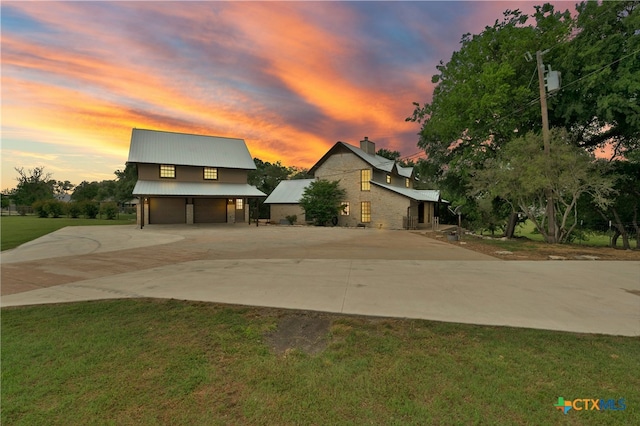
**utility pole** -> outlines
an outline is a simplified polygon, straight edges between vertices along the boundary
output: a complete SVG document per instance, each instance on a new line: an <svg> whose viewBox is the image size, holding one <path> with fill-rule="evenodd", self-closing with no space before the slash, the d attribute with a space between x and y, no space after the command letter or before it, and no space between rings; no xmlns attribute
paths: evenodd
<svg viewBox="0 0 640 426"><path fill-rule="evenodd" d="M545 71L542 59L543 54L549 51L536 51L536 60L537 64L539 85L542 120L542 130L544 149L544 153L549 163L550 160L551 153L550 150L550 134L548 116L547 102L544 75ZM555 244L556 242L555 212L552 188L547 188L545 191L547 202L546 209L548 224L548 242Z"/></svg>

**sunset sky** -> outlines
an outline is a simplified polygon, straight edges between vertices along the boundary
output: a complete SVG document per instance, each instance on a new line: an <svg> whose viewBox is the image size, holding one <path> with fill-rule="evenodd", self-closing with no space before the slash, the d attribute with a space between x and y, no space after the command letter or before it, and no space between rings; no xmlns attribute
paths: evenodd
<svg viewBox="0 0 640 426"><path fill-rule="evenodd" d="M440 59L447 63L464 33L479 33L487 25L492 25L506 9L519 9L530 15L541 1L408 2L32 2L1 1L2 189L15 187L16 167L44 166L54 179L80 182L115 178L112 172L125 166L132 127L241 138L246 141L252 156L290 166L310 167L338 140L355 144L366 135L379 147L400 151L404 157L417 153L417 124L403 121L413 110L412 102L429 102L433 88L431 78ZM575 2L553 2L557 9L574 9Z"/></svg>

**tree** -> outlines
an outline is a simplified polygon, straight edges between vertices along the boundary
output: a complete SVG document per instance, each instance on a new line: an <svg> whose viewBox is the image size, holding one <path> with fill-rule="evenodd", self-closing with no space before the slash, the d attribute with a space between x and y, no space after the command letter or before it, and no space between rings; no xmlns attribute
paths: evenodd
<svg viewBox="0 0 640 426"><path fill-rule="evenodd" d="M496 158L487 160L484 168L475 172L473 186L477 195L491 198L500 197L510 204L513 210L523 211L546 241L568 242L578 222L578 200L584 195L589 196L597 206L603 208L611 202L608 198L612 194L613 179L603 176L602 168L605 164L596 161L593 155L571 143L568 133L561 129L551 129L551 156L544 155L541 136L532 132L511 142L501 150ZM552 189L556 217L547 218L545 190ZM555 220L556 235L549 235L545 224L550 220Z"/></svg>
<svg viewBox="0 0 640 426"><path fill-rule="evenodd" d="M274 163L265 162L255 157L254 162L256 166L256 170L252 170L248 172L248 183L255 186L265 194L270 195L279 183L280 181L292 178L300 179L307 175L306 170L293 167L287 167L282 165L279 161ZM269 206L263 203L264 200L260 201L256 200L257 206L259 210L258 217L268 217L269 213Z"/></svg>
<svg viewBox="0 0 640 426"><path fill-rule="evenodd" d="M562 72L562 89L548 98L549 120L552 127L565 128L570 134L572 144L592 151L612 143L615 156L625 155L640 147L640 107L637 100L640 95L640 39L637 30L640 26L639 3L631 1L616 2L582 2L576 6L577 15L573 19L568 11L557 12L552 5L537 6L532 21L518 10L505 12L503 21L488 27L479 35L464 34L460 50L454 53L448 63L441 62L432 81L437 84L431 103L414 103L414 114L406 120L421 123L419 146L424 149L435 171L438 185L449 200L462 206L467 216L479 216L477 202L468 196L474 171L481 168L518 135L541 129L538 88L534 82L535 62L527 62L526 55L545 50L544 62Z"/></svg>
<svg viewBox="0 0 640 426"><path fill-rule="evenodd" d="M414 113L406 120L421 123L418 145L427 155L425 162L429 167L432 178L448 200L460 207L464 218L475 220L481 216L476 198L470 195L471 177L475 170L482 167L486 160L495 156L500 149L520 132L541 128L540 110L532 107L532 101L537 98L537 87L531 83L536 66L525 58L525 52L532 52L563 42L569 35L571 20L569 12L556 12L552 6L536 7L533 24L527 24L529 17L518 10L506 10L502 21L496 21L493 26L488 26L478 35L465 34L462 38L460 50L453 53L450 61L437 66L438 74L433 76L432 82L437 83L431 103L420 104L414 102Z"/></svg>
<svg viewBox="0 0 640 426"><path fill-rule="evenodd" d="M305 212L306 220L313 220L316 225L323 226L339 215L342 210L342 201L346 193L344 189L339 187L339 181L315 180L306 188L300 201L301 206Z"/></svg>
<svg viewBox="0 0 640 426"><path fill-rule="evenodd" d="M26 171L22 168L15 168L19 176L15 179L19 182L16 187L10 194L11 197L18 206L31 206L34 202L53 198L53 182L50 173L45 173L43 165Z"/></svg>
<svg viewBox="0 0 640 426"><path fill-rule="evenodd" d="M67 194L68 194L68 192L74 188L74 185L70 183L71 182L67 180L65 181L53 181L53 191L55 196L57 197L61 197Z"/></svg>
<svg viewBox="0 0 640 426"><path fill-rule="evenodd" d="M401 156L400 152L398 151L391 151L387 149L383 148L381 148L375 153L378 155L391 160L397 161Z"/></svg>
<svg viewBox="0 0 640 426"><path fill-rule="evenodd" d="M100 190L100 185L97 181L91 182L86 181L82 181L79 185L76 186L71 198L74 201L89 201L98 199L98 194Z"/></svg>
<svg viewBox="0 0 640 426"><path fill-rule="evenodd" d="M608 1L600 2L591 1L578 4L576 8L578 13L573 28L574 38L558 46L549 53L549 62L562 71L563 88L560 93L550 99L550 118L552 125L564 127L572 131L574 139L579 145L591 150L608 145L613 146L613 156L623 156L630 151L640 148L640 45L640 4L636 1Z"/></svg>
<svg viewBox="0 0 640 426"><path fill-rule="evenodd" d="M640 163L630 157L629 161L613 161L605 174L615 181L614 187L615 195L611 203L604 206L599 206L589 200L583 205L586 210L587 227L594 230L601 231L607 230L610 222L613 232L610 246L617 247L617 239L622 237L622 249L631 249L630 241L631 233L635 234L636 242L636 248L640 248L640 226L639 222L640 204Z"/></svg>
<svg viewBox="0 0 640 426"><path fill-rule="evenodd" d="M114 172L116 176L116 182L114 194L114 198L117 203L121 204L129 202L133 197L133 190L137 181L137 167L135 164L127 163L124 170L118 170Z"/></svg>

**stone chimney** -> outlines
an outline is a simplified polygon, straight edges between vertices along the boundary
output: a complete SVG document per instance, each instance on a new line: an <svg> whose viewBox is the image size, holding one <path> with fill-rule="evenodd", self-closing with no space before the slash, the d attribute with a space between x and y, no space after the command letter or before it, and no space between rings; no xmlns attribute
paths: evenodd
<svg viewBox="0 0 640 426"><path fill-rule="evenodd" d="M369 140L367 136L363 138L365 139L360 141L360 146L361 150L362 150L368 154L373 155L375 155L376 151L375 147L375 143Z"/></svg>

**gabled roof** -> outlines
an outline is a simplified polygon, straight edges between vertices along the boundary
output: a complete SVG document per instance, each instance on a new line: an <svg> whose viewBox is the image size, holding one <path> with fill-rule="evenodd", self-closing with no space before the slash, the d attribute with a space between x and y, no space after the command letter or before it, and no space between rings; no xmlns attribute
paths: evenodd
<svg viewBox="0 0 640 426"><path fill-rule="evenodd" d="M405 188L393 186L385 184L379 182L371 181L371 185L372 184L376 185L391 191L403 196L410 198L416 201L423 201L436 202L440 201L440 190L420 190L409 188Z"/></svg>
<svg viewBox="0 0 640 426"><path fill-rule="evenodd" d="M279 183L274 190L264 202L266 204L297 204L302 197L305 190L315 179L300 179L298 180L286 180L279 182Z"/></svg>
<svg viewBox="0 0 640 426"><path fill-rule="evenodd" d="M266 195L256 188L248 184L234 183L206 182L183 182L172 180L152 181L138 180L133 191L133 195L140 196L149 196L153 195L160 196L204 196L227 197L265 197Z"/></svg>
<svg viewBox="0 0 640 426"><path fill-rule="evenodd" d="M145 163L229 168L252 170L257 169L243 139L217 137L141 129L133 129L127 163Z"/></svg>
<svg viewBox="0 0 640 426"><path fill-rule="evenodd" d="M344 142L339 141L308 171L313 174L317 168L328 158L335 153L341 148L345 148L353 153L370 165L375 169L390 173L393 171L395 165L399 174L404 177L411 177L413 169L412 167L405 167L397 166L394 160L391 160L381 156L369 154L359 148Z"/></svg>

